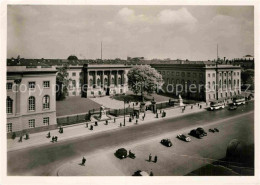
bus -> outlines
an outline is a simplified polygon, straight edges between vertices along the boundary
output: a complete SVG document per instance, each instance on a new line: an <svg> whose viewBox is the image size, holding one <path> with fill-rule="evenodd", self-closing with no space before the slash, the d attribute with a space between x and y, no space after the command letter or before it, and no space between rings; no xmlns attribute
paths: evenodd
<svg viewBox="0 0 260 185"><path fill-rule="evenodd" d="M233 104L236 105L240 105L244 104L245 105L246 104L245 97L241 96L236 96L238 97L234 97L233 100Z"/></svg>
<svg viewBox="0 0 260 185"><path fill-rule="evenodd" d="M225 106L223 101L213 101L209 103L211 104L210 105L209 110L213 110L211 111L216 110L226 107Z"/></svg>

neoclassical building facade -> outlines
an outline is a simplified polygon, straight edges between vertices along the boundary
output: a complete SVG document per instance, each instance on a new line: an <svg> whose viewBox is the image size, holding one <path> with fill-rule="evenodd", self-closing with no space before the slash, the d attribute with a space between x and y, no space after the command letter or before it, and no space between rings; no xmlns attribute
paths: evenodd
<svg viewBox="0 0 260 185"><path fill-rule="evenodd" d="M126 93L125 92L129 90L128 89L127 80L127 75L128 71L131 67L132 66L122 65L94 65L86 64L83 66L82 73L83 77L82 92L82 97L86 97L101 96Z"/></svg>
<svg viewBox="0 0 260 185"><path fill-rule="evenodd" d="M164 82L163 89L167 92L177 95L179 94L186 98L190 99L194 99L204 101L211 101L225 99L235 96L241 93L241 67L238 65L220 65L216 66L216 64L155 64L151 64L152 67L159 71L162 75Z"/></svg>
<svg viewBox="0 0 260 185"><path fill-rule="evenodd" d="M6 90L7 94L6 101L7 127L7 133L15 132L20 131L26 131L34 130L36 128L40 128L44 129L56 124L56 95L55 91L56 77L56 67L29 66L7 66L7 77Z"/></svg>

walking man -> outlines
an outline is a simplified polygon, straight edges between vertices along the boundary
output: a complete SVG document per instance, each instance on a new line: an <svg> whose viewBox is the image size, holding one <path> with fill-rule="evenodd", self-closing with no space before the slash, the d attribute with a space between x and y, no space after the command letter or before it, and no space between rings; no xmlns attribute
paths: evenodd
<svg viewBox="0 0 260 185"><path fill-rule="evenodd" d="M82 159L82 165L86 166L85 165L86 160L84 156Z"/></svg>
<svg viewBox="0 0 260 185"><path fill-rule="evenodd" d="M19 141L20 142L22 142L22 136L21 134Z"/></svg>
<svg viewBox="0 0 260 185"><path fill-rule="evenodd" d="M147 161L151 162L152 156L150 152L149 156L149 160Z"/></svg>
<svg viewBox="0 0 260 185"><path fill-rule="evenodd" d="M54 144L55 139L53 135L52 137L52 141Z"/></svg>
<svg viewBox="0 0 260 185"><path fill-rule="evenodd" d="M116 118L114 118L114 124L116 122Z"/></svg>
<svg viewBox="0 0 260 185"><path fill-rule="evenodd" d="M50 138L51 137L50 132L48 132L47 137L48 138Z"/></svg>
<svg viewBox="0 0 260 185"><path fill-rule="evenodd" d="M155 156L154 159L154 163L158 162L157 161L157 156Z"/></svg>

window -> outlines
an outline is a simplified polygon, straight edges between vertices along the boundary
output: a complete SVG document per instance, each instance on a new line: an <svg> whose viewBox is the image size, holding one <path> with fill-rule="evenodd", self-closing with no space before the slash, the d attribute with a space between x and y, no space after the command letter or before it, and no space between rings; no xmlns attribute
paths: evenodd
<svg viewBox="0 0 260 185"><path fill-rule="evenodd" d="M225 72L224 74L225 78L227 74Z"/></svg>
<svg viewBox="0 0 260 185"><path fill-rule="evenodd" d="M34 89L35 87L35 82L29 82L29 89Z"/></svg>
<svg viewBox="0 0 260 185"><path fill-rule="evenodd" d="M234 86L236 86L236 80L234 80Z"/></svg>
<svg viewBox="0 0 260 185"><path fill-rule="evenodd" d="M72 76L76 76L76 72L74 72L73 71Z"/></svg>
<svg viewBox="0 0 260 185"><path fill-rule="evenodd" d="M215 77L215 73L213 73L212 76Z"/></svg>
<svg viewBox="0 0 260 185"><path fill-rule="evenodd" d="M239 72L237 72L237 75L239 75Z"/></svg>
<svg viewBox="0 0 260 185"><path fill-rule="evenodd" d="M208 77L210 77L210 73L208 73Z"/></svg>
<svg viewBox="0 0 260 185"><path fill-rule="evenodd" d="M72 80L72 87L76 87L76 80Z"/></svg>
<svg viewBox="0 0 260 185"><path fill-rule="evenodd" d="M93 86L93 79L90 79L89 81L89 85L90 87Z"/></svg>
<svg viewBox="0 0 260 185"><path fill-rule="evenodd" d="M43 98L43 109L49 109L50 107L50 99L49 95L45 95Z"/></svg>
<svg viewBox="0 0 260 185"><path fill-rule="evenodd" d="M44 117L43 120L43 124L44 126L48 126L49 124L49 117Z"/></svg>
<svg viewBox="0 0 260 185"><path fill-rule="evenodd" d="M35 111L35 97L31 96L28 98L28 110L31 111Z"/></svg>
<svg viewBox="0 0 260 185"><path fill-rule="evenodd" d="M210 82L208 82L208 87L210 90Z"/></svg>
<svg viewBox="0 0 260 185"><path fill-rule="evenodd" d="M50 86L50 81L43 81L43 87L45 88L49 88Z"/></svg>
<svg viewBox="0 0 260 185"><path fill-rule="evenodd" d="M123 93L123 89L120 89L120 93L122 94Z"/></svg>
<svg viewBox="0 0 260 185"><path fill-rule="evenodd" d="M97 80L97 86L100 86L101 85L101 81L99 77Z"/></svg>
<svg viewBox="0 0 260 185"><path fill-rule="evenodd" d="M221 97L222 99L223 95L221 92Z"/></svg>
<svg viewBox="0 0 260 185"><path fill-rule="evenodd" d="M219 81L219 87L223 86L222 85L222 81L220 79Z"/></svg>
<svg viewBox="0 0 260 185"><path fill-rule="evenodd" d="M123 84L122 81L122 79L119 75L118 80L118 84Z"/></svg>
<svg viewBox="0 0 260 185"><path fill-rule="evenodd" d="M29 122L29 128L35 128L35 119L30 119Z"/></svg>
<svg viewBox="0 0 260 185"><path fill-rule="evenodd" d="M115 84L115 78L113 76L111 79L111 84Z"/></svg>
<svg viewBox="0 0 260 185"><path fill-rule="evenodd" d="M12 123L7 123L7 133L13 132L12 131Z"/></svg>
<svg viewBox="0 0 260 185"><path fill-rule="evenodd" d="M163 70L162 75L165 75L165 71L164 72Z"/></svg>
<svg viewBox="0 0 260 185"><path fill-rule="evenodd" d="M185 72L183 72L181 73L182 77L185 77Z"/></svg>
<svg viewBox="0 0 260 185"><path fill-rule="evenodd" d="M231 80L229 78L229 85L231 85Z"/></svg>
<svg viewBox="0 0 260 185"><path fill-rule="evenodd" d="M7 90L11 90L13 85L13 83L6 83L6 88Z"/></svg>
<svg viewBox="0 0 260 185"><path fill-rule="evenodd" d="M179 76L179 72L176 72L176 76Z"/></svg>
<svg viewBox="0 0 260 185"><path fill-rule="evenodd" d="M212 84L214 91L215 89L215 81L213 81Z"/></svg>
<svg viewBox="0 0 260 185"><path fill-rule="evenodd" d="M8 96L6 100L6 113L9 114L13 113L13 100Z"/></svg>
<svg viewBox="0 0 260 185"><path fill-rule="evenodd" d="M237 80L237 86L239 86L239 80Z"/></svg>
<svg viewBox="0 0 260 185"><path fill-rule="evenodd" d="M209 99L211 99L211 95L209 93Z"/></svg>
<svg viewBox="0 0 260 185"><path fill-rule="evenodd" d="M236 72L234 72L234 76L236 76Z"/></svg>
<svg viewBox="0 0 260 185"><path fill-rule="evenodd" d="M222 76L222 73L219 73L219 76Z"/></svg>
<svg viewBox="0 0 260 185"><path fill-rule="evenodd" d="M167 71L167 75L171 74L169 73L171 72Z"/></svg>

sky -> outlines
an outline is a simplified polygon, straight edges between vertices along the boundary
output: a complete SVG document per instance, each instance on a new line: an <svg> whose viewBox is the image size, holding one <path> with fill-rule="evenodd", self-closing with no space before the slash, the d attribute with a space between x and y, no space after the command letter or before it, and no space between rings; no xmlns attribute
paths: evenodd
<svg viewBox="0 0 260 185"><path fill-rule="evenodd" d="M66 59L70 55L75 55L80 59L96 59L101 57L101 41L103 46L103 59L111 59L118 58L125 59L128 57L144 57L147 59L165 59L212 60L217 58L217 43L220 58L225 57L229 59L238 58L242 57L247 54L254 55L254 10L253 6L144 6L109 6L71 5L8 5L7 18L7 58L20 56L22 58Z"/></svg>

